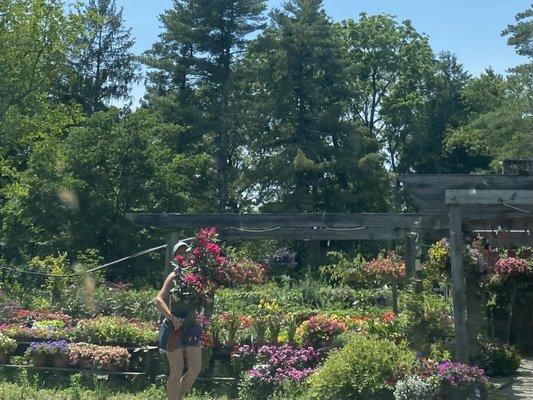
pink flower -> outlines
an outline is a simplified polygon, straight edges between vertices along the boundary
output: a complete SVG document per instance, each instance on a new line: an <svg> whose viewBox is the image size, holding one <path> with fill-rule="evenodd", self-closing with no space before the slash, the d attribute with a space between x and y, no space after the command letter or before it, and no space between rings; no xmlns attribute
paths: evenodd
<svg viewBox="0 0 533 400"><path fill-rule="evenodd" d="M528 272L528 269L525 261L521 259L510 257L506 258L503 258L497 261L494 266L493 271L496 274L505 277L510 276L514 276L524 274Z"/></svg>
<svg viewBox="0 0 533 400"><path fill-rule="evenodd" d="M219 245L215 243L211 242L209 242L205 247L206 251L211 254L215 256L219 256L221 249Z"/></svg>

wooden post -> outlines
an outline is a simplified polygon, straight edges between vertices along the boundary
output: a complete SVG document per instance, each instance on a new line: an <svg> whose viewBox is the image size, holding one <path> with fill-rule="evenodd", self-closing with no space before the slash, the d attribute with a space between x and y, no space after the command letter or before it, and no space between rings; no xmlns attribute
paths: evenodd
<svg viewBox="0 0 533 400"><path fill-rule="evenodd" d="M468 350L465 308L465 285L464 280L463 257L462 220L460 206L456 205L449 205L450 227L451 264L452 282L453 308L454 313L455 349L455 359L460 362L468 362Z"/></svg>
<svg viewBox="0 0 533 400"><path fill-rule="evenodd" d="M396 278L393 278L391 282L392 288L392 307L394 314L398 314L399 309L398 308L398 283Z"/></svg>
<svg viewBox="0 0 533 400"><path fill-rule="evenodd" d="M179 240L178 234L176 232L172 232L169 237L167 241L167 245L165 255L165 259L164 278L166 278L171 271L172 270L171 263L173 255L172 252L173 248L175 245Z"/></svg>
<svg viewBox="0 0 533 400"><path fill-rule="evenodd" d="M466 286L467 327L469 354L470 357L475 357L479 356L481 350L477 339L479 335L487 335L487 322L486 317L487 313L486 304L486 297L484 291L479 284L479 275L472 271L468 271L465 276Z"/></svg>
<svg viewBox="0 0 533 400"><path fill-rule="evenodd" d="M404 243L404 258L406 270L406 277L410 283L415 278L416 274L416 249L415 238L413 234L407 234Z"/></svg>

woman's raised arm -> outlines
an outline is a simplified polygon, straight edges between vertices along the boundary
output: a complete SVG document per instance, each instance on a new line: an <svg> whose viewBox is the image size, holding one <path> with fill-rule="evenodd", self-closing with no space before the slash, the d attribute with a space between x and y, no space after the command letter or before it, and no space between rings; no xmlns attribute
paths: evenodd
<svg viewBox="0 0 533 400"><path fill-rule="evenodd" d="M172 271L167 277L161 289L158 293L155 299L155 303L156 307L165 317L173 322L176 317L172 314L167 302L170 296L170 291L173 285L173 280L175 275Z"/></svg>

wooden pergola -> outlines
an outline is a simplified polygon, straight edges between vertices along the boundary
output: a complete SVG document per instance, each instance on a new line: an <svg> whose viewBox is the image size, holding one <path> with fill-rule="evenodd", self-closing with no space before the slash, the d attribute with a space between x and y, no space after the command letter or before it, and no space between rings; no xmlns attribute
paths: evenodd
<svg viewBox="0 0 533 400"><path fill-rule="evenodd" d="M447 216L443 214L426 213L419 214L367 213L284 213L262 214L201 214L147 213L136 214L130 213L126 217L136 225L171 231L167 244L165 275L170 267L171 256L170 251L179 238L174 231L178 229L197 229L208 226L216 226L221 237L224 241L264 240L268 239L296 241L358 241L362 240L383 241L404 241L404 257L407 279L415 278L416 262L416 238L423 233L425 237L442 238L447 232ZM397 313L397 283L393 280L392 285L393 310Z"/></svg>
<svg viewBox="0 0 533 400"><path fill-rule="evenodd" d="M465 292L465 275L463 263L463 254L464 236L484 236L495 245L503 246L516 245L533 245L533 176L529 175L520 176L502 175L404 175L400 179L405 188L416 203L420 211L448 212L449 218L454 326L456 341L455 356L459 361L467 362L472 350L468 340L474 338L481 322L479 312L474 294ZM467 313L469 307L471 312Z"/></svg>
<svg viewBox="0 0 533 400"><path fill-rule="evenodd" d="M415 277L416 251L415 237L419 236L428 242L450 235L452 250L452 271L456 343L456 358L465 361L468 357L464 291L464 278L462 261L463 231L490 237L499 232L507 232L506 241L514 243L520 241L529 242L533 219L533 176L527 176L414 175L401 176L401 181L418 206L420 213L288 213L262 214L194 214L160 213L129 213L126 218L138 226L168 230L170 234L167 244L166 264L168 269L171 258L171 250L179 238L175 231L179 229L196 229L207 226L216 226L224 240L230 241L271 239L301 241L374 240L404 240L407 278Z"/></svg>

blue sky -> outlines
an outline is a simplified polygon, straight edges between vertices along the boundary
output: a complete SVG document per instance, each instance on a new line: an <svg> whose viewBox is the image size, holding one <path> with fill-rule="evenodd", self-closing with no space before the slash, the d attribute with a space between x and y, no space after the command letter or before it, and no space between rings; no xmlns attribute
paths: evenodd
<svg viewBox="0 0 533 400"><path fill-rule="evenodd" d="M325 0L324 5L327 12L335 21L351 18L356 18L361 11L369 14L386 13L397 16L399 20L410 19L418 31L428 35L434 51L448 50L454 52L465 67L467 71L474 75L481 73L486 67L491 66L498 72L503 73L509 68L523 62L524 59L516 55L513 48L506 44L506 39L499 35L508 24L513 23L515 14L529 7L531 0ZM172 0L117 0L117 4L123 6L126 25L132 28L136 41L134 50L138 55L149 48L156 41L161 29L158 16L172 5ZM140 83L133 88L134 106L144 92L144 84ZM269 7L276 7L282 4L283 0L268 0Z"/></svg>

